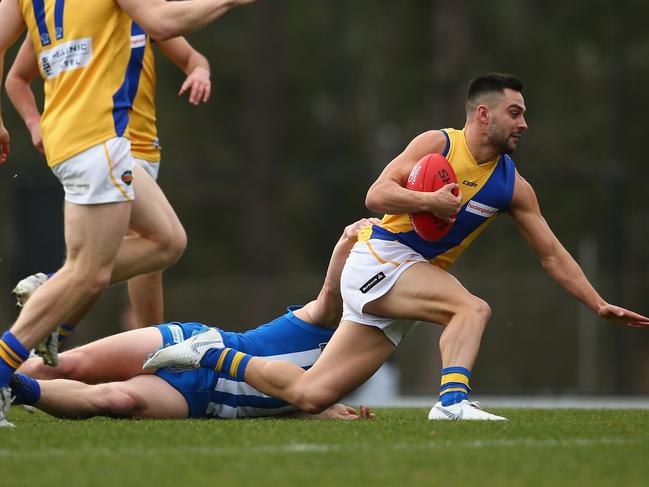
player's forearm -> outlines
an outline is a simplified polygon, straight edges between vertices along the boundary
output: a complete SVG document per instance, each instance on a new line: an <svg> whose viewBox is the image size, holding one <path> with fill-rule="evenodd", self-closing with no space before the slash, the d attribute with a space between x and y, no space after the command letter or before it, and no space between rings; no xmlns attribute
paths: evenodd
<svg viewBox="0 0 649 487"><path fill-rule="evenodd" d="M205 70L209 78L211 71L210 64L206 57L194 50L193 50L187 61L186 66L184 70L185 74L189 75L197 69Z"/></svg>
<svg viewBox="0 0 649 487"><path fill-rule="evenodd" d="M135 19L153 37L160 40L165 40L201 29L221 16L238 3L234 0L187 0L185 1L162 2L149 9L142 8L138 10Z"/></svg>
<svg viewBox="0 0 649 487"><path fill-rule="evenodd" d="M30 132L34 126L40 123L41 115L37 107L35 98L28 82L18 77L12 76L10 72L5 85L8 96L12 104L23 120Z"/></svg>
<svg viewBox="0 0 649 487"><path fill-rule="evenodd" d="M541 260L542 265L546 272L570 294L583 303L596 313L601 306L606 303L590 283L580 267L574 259L565 249L561 248L556 251L556 253Z"/></svg>
<svg viewBox="0 0 649 487"><path fill-rule="evenodd" d="M366 199L366 204L367 208L378 213L393 214L413 213L422 212L434 212L431 206L431 197L432 193L427 193L414 191L404 188L395 181L390 180L374 184L368 192Z"/></svg>

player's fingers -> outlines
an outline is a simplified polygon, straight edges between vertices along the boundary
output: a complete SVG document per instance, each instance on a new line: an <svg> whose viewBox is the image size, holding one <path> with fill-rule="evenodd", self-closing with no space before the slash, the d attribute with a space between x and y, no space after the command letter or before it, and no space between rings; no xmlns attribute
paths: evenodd
<svg viewBox="0 0 649 487"><path fill-rule="evenodd" d="M211 85L208 83L205 88L205 91L203 97L203 102L206 103L209 101L211 94Z"/></svg>
<svg viewBox="0 0 649 487"><path fill-rule="evenodd" d="M181 96L186 93L189 88L190 88L192 84L192 80L189 78L187 78L180 88L178 95Z"/></svg>

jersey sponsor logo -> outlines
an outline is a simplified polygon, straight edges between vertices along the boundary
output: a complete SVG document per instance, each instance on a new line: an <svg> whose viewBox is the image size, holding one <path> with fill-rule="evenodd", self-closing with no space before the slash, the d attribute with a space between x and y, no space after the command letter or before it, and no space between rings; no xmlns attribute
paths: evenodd
<svg viewBox="0 0 649 487"><path fill-rule="evenodd" d="M467 204L466 211L477 215L485 218L489 218L497 214L499 211L498 209L478 202L471 199Z"/></svg>
<svg viewBox="0 0 649 487"><path fill-rule="evenodd" d="M41 68L45 76L49 80L54 79L64 72L79 69L88 65L92 59L93 54L92 45L92 38L83 38L62 43L50 49L41 52L39 58Z"/></svg>
<svg viewBox="0 0 649 487"><path fill-rule="evenodd" d="M386 277L384 273L385 272L380 272L374 276L365 283L360 289L360 291L364 294L365 294L369 291Z"/></svg>
<svg viewBox="0 0 649 487"><path fill-rule="evenodd" d="M144 34L137 34L139 35L135 35L131 36L131 49L140 48L145 46L146 44L146 35Z"/></svg>
<svg viewBox="0 0 649 487"><path fill-rule="evenodd" d="M467 186L470 187L476 187L479 185L476 183L471 181L465 180L463 180L462 184Z"/></svg>
<svg viewBox="0 0 649 487"><path fill-rule="evenodd" d="M134 176L133 177L133 172L129 170L128 170L121 174L121 179L125 184L129 186L132 184Z"/></svg>

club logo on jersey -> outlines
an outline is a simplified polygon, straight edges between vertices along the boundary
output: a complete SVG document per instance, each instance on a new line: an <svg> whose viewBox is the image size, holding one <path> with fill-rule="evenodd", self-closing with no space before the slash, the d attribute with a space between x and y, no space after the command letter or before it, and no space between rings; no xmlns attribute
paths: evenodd
<svg viewBox="0 0 649 487"><path fill-rule="evenodd" d="M144 34L138 34L140 35L135 35L131 36L131 49L141 48L145 46L146 44L146 35Z"/></svg>
<svg viewBox="0 0 649 487"><path fill-rule="evenodd" d="M364 294L365 294L369 291L386 277L384 273L380 272L374 276L363 285L360 289L360 291Z"/></svg>
<svg viewBox="0 0 649 487"><path fill-rule="evenodd" d="M471 199L467 204L466 209L467 212L472 213L485 218L489 218L497 214L499 211L498 209L478 202Z"/></svg>
<svg viewBox="0 0 649 487"><path fill-rule="evenodd" d="M128 170L121 174L121 179L126 185L130 186L132 183L134 178L133 173L132 171Z"/></svg>
<svg viewBox="0 0 649 487"><path fill-rule="evenodd" d="M39 56L39 63L45 77L49 80L54 79L64 72L79 69L88 65L92 59L93 54L92 45L92 38L83 38L62 43L50 49L42 51Z"/></svg>
<svg viewBox="0 0 649 487"><path fill-rule="evenodd" d="M40 35L41 43L44 46L50 45L51 43L51 39L49 33L44 33Z"/></svg>

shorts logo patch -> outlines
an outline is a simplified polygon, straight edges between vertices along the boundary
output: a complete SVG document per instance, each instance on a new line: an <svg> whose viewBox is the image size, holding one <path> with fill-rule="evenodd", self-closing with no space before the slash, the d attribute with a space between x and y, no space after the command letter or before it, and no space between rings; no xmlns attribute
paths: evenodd
<svg viewBox="0 0 649 487"><path fill-rule="evenodd" d="M177 325L168 325L168 328L172 335L173 342L177 344L178 343L182 342L184 339L183 333L181 327Z"/></svg>
<svg viewBox="0 0 649 487"><path fill-rule="evenodd" d="M328 342L324 342L326 343L320 343L319 345L321 352L324 351L325 348Z"/></svg>
<svg viewBox="0 0 649 487"><path fill-rule="evenodd" d="M62 182L65 190L67 194L74 195L80 195L84 194L90 190L90 184L85 181L76 179L78 180L65 180Z"/></svg>
<svg viewBox="0 0 649 487"><path fill-rule="evenodd" d="M121 175L121 179L125 184L129 186L132 184L133 180L133 172L129 170L127 170Z"/></svg>
<svg viewBox="0 0 649 487"><path fill-rule="evenodd" d="M365 294L370 291L373 287L383 280L387 276L385 276L384 272L380 272L374 276L363 285L360 289L360 291L364 294Z"/></svg>

